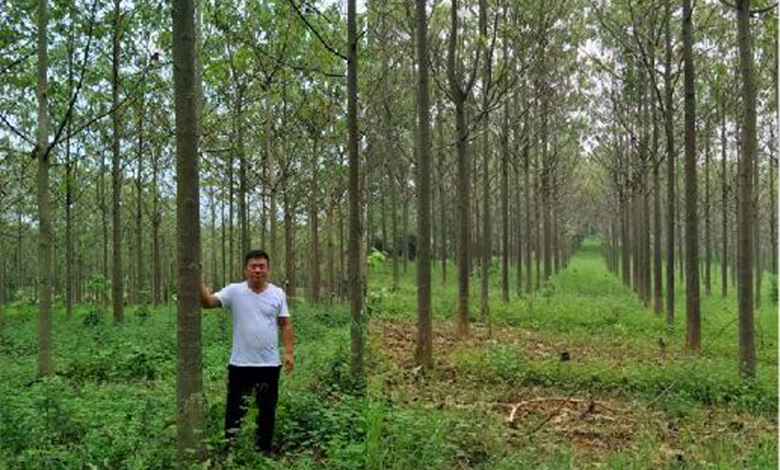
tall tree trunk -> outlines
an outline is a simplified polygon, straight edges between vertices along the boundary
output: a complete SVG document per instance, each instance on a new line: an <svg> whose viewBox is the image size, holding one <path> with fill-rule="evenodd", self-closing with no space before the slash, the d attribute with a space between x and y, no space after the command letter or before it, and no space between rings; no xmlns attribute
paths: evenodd
<svg viewBox="0 0 780 470"><path fill-rule="evenodd" d="M775 182L775 167L774 158L770 156L769 161L769 195L770 199L769 216L770 243L771 249L771 263L770 268L773 275L777 276L778 270L777 259L778 255L777 248L777 225ZM770 148L775 148L776 143L775 126L772 126L770 132ZM777 282L777 279L773 279L772 282Z"/></svg>
<svg viewBox="0 0 780 470"><path fill-rule="evenodd" d="M663 271L661 241L662 236L661 203L660 163L659 154L659 130L657 113L658 107L657 98L655 93L651 93L653 97L652 104L652 120L653 124L652 137L653 192L653 268L654 290L654 312L660 316L663 312ZM652 62L654 71L655 62L653 58Z"/></svg>
<svg viewBox="0 0 780 470"><path fill-rule="evenodd" d="M160 231L162 220L162 215L160 210L158 182L159 174L159 156L156 152L153 160L152 203L152 221L153 265L153 303L155 307L161 305L162 301L162 269Z"/></svg>
<svg viewBox="0 0 780 470"><path fill-rule="evenodd" d="M120 124L121 119L119 106L120 80L119 76L120 62L120 42L122 30L120 0L114 0L114 20L112 66L112 125L113 129L112 150L112 233L113 237L112 292L113 318L115 323L123 323L123 291L122 244L121 207L121 185Z"/></svg>
<svg viewBox="0 0 780 470"><path fill-rule="evenodd" d="M390 181L391 203L392 240L393 240L392 262L393 280L392 288L394 292L399 288L400 280L400 273L399 256L404 252L400 246L400 235L398 229L398 208L397 182L394 169L394 165L391 161L390 166Z"/></svg>
<svg viewBox="0 0 780 470"><path fill-rule="evenodd" d="M137 171L135 185L136 195L135 245L136 267L136 281L134 286L135 294L134 299L136 303L141 301L146 302L148 298L141 298L145 289L145 281L146 277L144 272L143 257L144 252L142 239L143 231L143 214L142 209L143 191L142 178L144 154L144 137L145 107L142 99L139 106Z"/></svg>
<svg viewBox="0 0 780 470"><path fill-rule="evenodd" d="M504 302L509 302L509 264L510 250L509 227L509 120L509 111L508 104L504 103L501 143L502 157L501 168L502 230L502 298Z"/></svg>
<svg viewBox="0 0 780 470"><path fill-rule="evenodd" d="M705 201L704 205L705 215L705 295L711 296L712 292L711 285L711 263L712 259L711 226L711 208L710 185L710 150L711 150L709 121L706 126L705 139Z"/></svg>
<svg viewBox="0 0 780 470"><path fill-rule="evenodd" d="M216 202L215 198L216 188L211 184L209 192L209 200L211 224L210 236L211 240L210 246L211 250L211 279L212 289L216 289L218 284L217 240L216 217Z"/></svg>
<svg viewBox="0 0 780 470"><path fill-rule="evenodd" d="M285 239L285 269L286 289L289 296L296 297L295 266L295 258L293 226L293 217L288 185L290 176L286 175L283 178L283 211Z"/></svg>
<svg viewBox="0 0 780 470"><path fill-rule="evenodd" d="M482 318L487 320L490 326L489 297L489 273L492 256L492 230L490 200L490 179L491 154L489 132L490 117L489 110L489 86L491 74L491 61L489 57L485 57L483 64L482 79L483 84L482 93L482 110L483 114L481 122L482 134L481 138L483 163L482 176L483 195L482 200L483 224L481 249L482 255L481 298L480 312ZM488 42L487 28L487 0L479 0L479 20L480 42L483 46Z"/></svg>
<svg viewBox="0 0 780 470"><path fill-rule="evenodd" d="M362 232L360 217L360 195L359 191L360 161L358 151L358 117L357 113L358 85L357 78L358 46L356 10L356 0L348 0L348 17L347 21L349 57L348 64L348 142L349 164L349 201L350 223L349 276L351 318L351 374L355 380L361 380L364 374L363 351L363 322L362 318L363 300L363 292L360 274L360 255Z"/></svg>
<svg viewBox="0 0 780 470"><path fill-rule="evenodd" d="M685 178L686 200L685 249L686 263L686 305L687 327L687 344L690 349L697 351L701 348L700 290L699 269L698 223L697 161L696 150L696 114L695 75L693 53L692 9L690 0L683 0L683 37L685 104Z"/></svg>
<svg viewBox="0 0 780 470"><path fill-rule="evenodd" d="M743 110L742 115L743 121L741 139L741 157L739 161L739 208L737 212L738 220L738 291L739 331L740 371L743 377L751 378L755 376L756 361L753 301L752 256L751 236L753 232L753 182L752 173L757 151L756 116L756 88L754 78L753 40L750 29L750 0L739 0L737 18L739 60L742 85L741 93Z"/></svg>
<svg viewBox="0 0 780 470"><path fill-rule="evenodd" d="M69 322L72 318L73 314L74 294L74 275L75 253L73 230L73 181L74 163L71 156L71 145L72 119L68 118L67 123L65 175L65 199L66 247L65 251L66 259L66 317ZM68 79L68 94L72 96L73 90L73 34L70 35L68 43L68 55L67 59ZM72 7L70 11L71 20L73 20L74 9ZM1 291L4 286L0 286Z"/></svg>
<svg viewBox="0 0 780 470"><path fill-rule="evenodd" d="M725 95L721 107L721 204L721 227L722 231L721 235L722 239L721 256L721 285L722 297L726 297L728 293L728 269L729 261L728 242L729 238L728 221L728 204L729 200L728 196L727 175L727 160L726 156L727 152L726 125L726 114Z"/></svg>
<svg viewBox="0 0 780 470"><path fill-rule="evenodd" d="M755 284L754 297L754 308L759 308L761 301L762 261L761 256L761 240L760 205L760 154L757 150L754 159L753 182L753 188L754 192L753 199L753 213L754 219L753 224L753 255Z"/></svg>
<svg viewBox="0 0 780 470"><path fill-rule="evenodd" d="M418 68L417 99L418 121L418 137L417 193L418 197L417 212L417 338L415 354L416 362L428 370L433 368L432 318L431 305L431 265L430 238L431 206L430 202L431 188L430 176L431 172L430 111L426 0L416 0L416 24Z"/></svg>
<svg viewBox="0 0 780 470"><path fill-rule="evenodd" d="M315 134L313 143L312 164L311 174L312 174L309 223L310 222L312 245L312 253L310 273L312 277L311 282L311 301L316 304L320 302L320 295L321 283L319 229L319 190L318 186L319 148L319 143L318 136Z"/></svg>
<svg viewBox="0 0 780 470"><path fill-rule="evenodd" d="M667 288L666 317L668 325L674 324L675 315L675 204L676 200L675 189L676 176L675 171L675 152L673 114L674 113L673 86L671 75L672 59L671 24L672 19L671 0L665 0L665 53L664 82L665 102L664 111L667 169L667 209L666 282Z"/></svg>
<svg viewBox="0 0 780 470"><path fill-rule="evenodd" d="M52 240L49 200L49 148L48 83L48 45L47 40L48 18L48 7L47 0L39 0L37 7L37 81L36 91L38 105L37 114L37 141L36 148L37 170L37 196L39 231L38 242L38 284L39 298L37 371L39 376L47 376L53 374L51 303Z"/></svg>
<svg viewBox="0 0 780 470"><path fill-rule="evenodd" d="M201 439L201 433L204 427L203 413L200 296L201 271L200 266L201 251L199 209L199 196L197 100L201 99L196 82L198 76L195 72L197 34L195 24L195 17L198 11L191 0L181 0L173 4L174 89L176 122L176 154L177 192L176 197L178 277L177 330L177 372L176 385L177 407L177 442L180 455L184 459L193 451L196 457L203 457L204 448Z"/></svg>
<svg viewBox="0 0 780 470"><path fill-rule="evenodd" d="M530 140L528 134L530 129L528 125L529 117L530 112L526 112L526 116L524 120L524 126L522 155L523 161L523 183L525 215L525 258L524 256L526 278L525 291L528 296L533 292L532 272L532 252L533 220L531 207L530 152Z"/></svg>

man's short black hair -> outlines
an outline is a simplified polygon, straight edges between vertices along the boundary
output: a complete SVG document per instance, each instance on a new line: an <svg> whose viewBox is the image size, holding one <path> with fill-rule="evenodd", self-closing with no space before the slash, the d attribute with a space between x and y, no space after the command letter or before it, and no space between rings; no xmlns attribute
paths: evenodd
<svg viewBox="0 0 780 470"><path fill-rule="evenodd" d="M244 257L244 267L246 267L251 259L262 258L266 260L269 265L270 263L270 258L267 252L263 250L259 249L252 249L247 252Z"/></svg>

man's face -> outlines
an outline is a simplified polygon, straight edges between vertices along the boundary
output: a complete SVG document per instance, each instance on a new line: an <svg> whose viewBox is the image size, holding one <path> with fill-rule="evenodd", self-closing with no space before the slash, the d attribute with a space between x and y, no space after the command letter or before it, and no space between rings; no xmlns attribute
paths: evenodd
<svg viewBox="0 0 780 470"><path fill-rule="evenodd" d="M250 258L245 267L244 273L247 280L253 283L261 283L267 281L269 269L268 264L268 260L264 258Z"/></svg>

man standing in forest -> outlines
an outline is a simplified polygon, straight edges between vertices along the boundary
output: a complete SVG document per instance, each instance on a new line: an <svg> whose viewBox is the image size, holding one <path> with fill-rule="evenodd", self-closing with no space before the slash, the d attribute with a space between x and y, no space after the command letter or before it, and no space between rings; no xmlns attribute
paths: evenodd
<svg viewBox="0 0 780 470"><path fill-rule="evenodd" d="M278 346L278 336L280 328L284 347L284 366L287 373L293 369L293 337L291 323L284 291L268 281L270 259L264 250L250 250L244 257L244 274L247 281L230 284L215 294L211 294L205 285L201 285L201 301L203 308L225 307L231 311L233 327L232 351L228 368L228 389L225 422L225 435L230 443L240 428L242 419L246 413L246 400L250 395L254 395L258 408L256 443L258 450L265 453L270 453L274 427L281 364Z"/></svg>

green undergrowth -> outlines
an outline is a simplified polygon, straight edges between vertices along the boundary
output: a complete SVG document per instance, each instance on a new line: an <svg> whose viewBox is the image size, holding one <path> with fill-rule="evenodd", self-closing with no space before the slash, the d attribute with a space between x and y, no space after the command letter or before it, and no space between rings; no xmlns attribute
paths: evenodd
<svg viewBox="0 0 780 470"><path fill-rule="evenodd" d="M489 315L481 315L479 275L471 276L470 317L473 335L469 341L456 339L458 295L456 266L449 264L447 283L441 283L441 269L434 270L433 287L434 347L437 369L428 375L414 368L413 356L416 303L413 263L394 290L390 261L372 269L368 303L372 322L370 347L372 363L367 435L368 469L417 469L421 461L430 469L597 468L626 469L777 468L778 363L777 358L777 305L771 300L773 279L765 275L764 295L756 312L757 378L745 381L739 376L735 287L728 297L702 295L702 350L696 354L686 349L685 292L681 285L676 290L676 320L669 326L664 315L658 315L616 276L607 272L599 244L588 239L569 265L530 295L517 296L515 279L510 279L510 302L502 303L498 264L491 267ZM583 408L559 413L554 406L534 410L519 425L507 426L508 404L529 398L574 397L581 402L605 401L624 411L588 425ZM401 341L396 336L408 329L410 333ZM383 338L390 324L390 339Z"/></svg>
<svg viewBox="0 0 780 470"><path fill-rule="evenodd" d="M203 311L202 324L203 379L206 428L203 437L209 455L203 463L182 465L176 459L175 397L176 393L176 331L175 308L126 307L124 324L113 326L109 311L98 306L78 306L73 319L66 322L62 306L55 306L53 336L55 375L44 379L36 379L36 306L18 304L8 308L3 342L0 346L0 469L150 469L191 468L235 469L248 468L311 468L360 469L364 468L365 404L363 384L353 382L349 374L349 313L342 307L313 307L301 302L291 307L296 337L296 362L294 372L282 375L274 446L278 454L270 460L257 454L252 445L255 410L251 409L237 444L227 452L223 436L227 365L230 351L231 325L228 312L218 310Z"/></svg>

